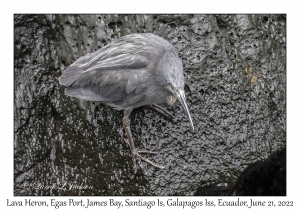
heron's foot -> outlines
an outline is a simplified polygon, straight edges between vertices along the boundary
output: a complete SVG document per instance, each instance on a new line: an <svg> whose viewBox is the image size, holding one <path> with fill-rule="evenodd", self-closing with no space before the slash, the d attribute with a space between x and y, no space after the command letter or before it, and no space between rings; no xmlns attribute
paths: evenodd
<svg viewBox="0 0 300 210"><path fill-rule="evenodd" d="M164 109L160 106L156 104L151 104L150 107L155 110L168 117L172 119L175 117L169 112Z"/></svg>
<svg viewBox="0 0 300 210"><path fill-rule="evenodd" d="M131 151L133 161L134 173L131 178L134 178L137 172L137 166L136 161L138 160L142 160L150 164L155 167L162 169L166 168L165 167L161 165L159 165L148 159L140 155L143 154L151 154L156 155L159 153L151 151L145 149L141 149L139 150L135 148L134 148L132 152ZM125 139L125 141L130 147L130 144L129 139Z"/></svg>
<svg viewBox="0 0 300 210"><path fill-rule="evenodd" d="M157 152L153 152L145 149L139 150L135 148L131 151L133 161L133 165L134 173L131 178L133 179L135 176L137 172L137 163L136 165L137 160L142 160L150 164L155 167L159 168L160 169L164 169L165 167L161 165L157 164L150 160L142 156L141 154L153 154L157 155L158 154Z"/></svg>

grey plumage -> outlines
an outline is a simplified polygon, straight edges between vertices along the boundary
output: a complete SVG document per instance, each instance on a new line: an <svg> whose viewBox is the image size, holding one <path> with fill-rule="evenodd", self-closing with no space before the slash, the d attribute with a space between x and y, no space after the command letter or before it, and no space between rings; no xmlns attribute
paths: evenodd
<svg viewBox="0 0 300 210"><path fill-rule="evenodd" d="M119 110L124 110L124 124L128 124L129 131L126 130L128 137L130 130L130 122L125 118L129 116L132 109L142 106L155 104L155 105L152 107L170 117L168 112L156 105L157 104L165 103L172 104L179 98L184 108L193 127L192 121L186 103L184 93L184 81L182 64L173 46L164 39L152 34L133 34L122 37L118 40L107 45L94 53L83 56L73 63L69 68L64 71L59 79L60 84L66 86L65 93L66 95L92 101L100 101ZM136 159L141 158L149 163L148 159L144 159L138 154L133 154L134 146L132 139L129 137L132 156L135 156L134 167ZM150 161L152 165L159 166ZM133 171L136 173L136 166Z"/></svg>

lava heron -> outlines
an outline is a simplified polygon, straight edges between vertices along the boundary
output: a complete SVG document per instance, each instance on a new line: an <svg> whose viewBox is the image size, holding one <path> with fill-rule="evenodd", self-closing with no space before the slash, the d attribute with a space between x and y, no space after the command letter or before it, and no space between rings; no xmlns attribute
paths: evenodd
<svg viewBox="0 0 300 210"><path fill-rule="evenodd" d="M164 166L159 165L142 156L141 153L158 154L147 150L139 150L135 147L130 127L130 115L133 109L141 106L148 105L157 111L173 119L173 115L158 105L163 103L172 104L179 99L187 115L192 128L194 129L193 124L186 101L184 91L184 79L182 63L177 54L174 48L169 42L162 38L152 34L146 33L144 34L133 34L125 36L105 46L94 53L85 55L77 60L64 71L59 79L60 84L66 86L65 93L66 95L89 101L99 101L120 110L124 110L123 124L128 139L124 140L129 144L133 161L134 177L137 171L137 166L136 161L140 159L145 161L154 166L162 169Z"/></svg>

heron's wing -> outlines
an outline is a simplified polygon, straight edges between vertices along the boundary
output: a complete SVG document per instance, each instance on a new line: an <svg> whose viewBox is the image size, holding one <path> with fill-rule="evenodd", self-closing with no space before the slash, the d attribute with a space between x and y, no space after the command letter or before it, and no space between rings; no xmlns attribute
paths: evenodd
<svg viewBox="0 0 300 210"><path fill-rule="evenodd" d="M97 73L94 73L99 71L120 70L130 70L147 69L150 71L159 61L162 55L164 50L164 46L154 38L148 37L144 35L135 34L133 35L123 37L117 41L110 44L100 49L94 53L81 57L76 61L67 69L63 73L59 79L60 84L67 86L72 86L73 83L80 80L80 86L88 85L89 80L88 78ZM103 75L100 73L101 77Z"/></svg>
<svg viewBox="0 0 300 210"><path fill-rule="evenodd" d="M94 78L96 75L101 77L106 74L110 71L123 70L133 70L144 69L148 67L149 59L145 56L126 53L122 54L112 56L114 57L109 57L103 60L99 60L89 65L88 65L90 58L96 56L93 54L88 56L84 56L80 58L67 69L63 73L59 79L60 85L70 86L77 85L84 86L89 85L91 78L100 82L99 78Z"/></svg>
<svg viewBox="0 0 300 210"><path fill-rule="evenodd" d="M119 41L112 43L102 48L98 51L92 54L80 58L67 69L63 73L59 80L60 84L67 86L66 94L74 97L83 98L89 98L93 100L97 99L101 101L106 101L115 102L123 100L136 102L142 98L141 94L146 87L146 80L151 77L151 72L159 62L164 50L164 46L162 46L160 42L151 38L148 39L139 35L135 35L136 37L129 36L121 38Z"/></svg>
<svg viewBox="0 0 300 210"><path fill-rule="evenodd" d="M85 71L96 69L104 69L106 70L119 68L123 69L140 68L144 67L151 63L151 61L154 62L161 56L165 48L165 47L170 44L160 37L154 36L151 34L130 34L132 35L125 36L114 42L107 45L96 52L92 55L86 58L84 63L79 66L83 67Z"/></svg>
<svg viewBox="0 0 300 210"><path fill-rule="evenodd" d="M132 106L141 100L145 96L144 93L147 87L149 81L145 81L152 77L144 70L135 70L121 71L123 70L115 71L111 70L104 73L101 71L94 71L86 77L82 77L76 81L73 85L66 88L65 93L70 96L79 98L84 100L97 101L101 101L117 105L121 105L124 107L128 106ZM90 81L89 85L82 86L83 83L87 84L87 81Z"/></svg>
<svg viewBox="0 0 300 210"><path fill-rule="evenodd" d="M132 62L132 64L124 66L124 68L119 67L112 68L112 64L108 69L102 67L94 68L90 67L85 70L81 67L80 68L81 59L80 59L66 70L59 79L60 84L67 86L65 94L86 100L98 101L115 102L125 100L134 99L133 97L142 93L146 86L146 80L150 77L148 69L148 64L142 62L148 58L141 56L135 56ZM142 98L135 98L136 102ZM102 62L99 66L104 64ZM126 58L124 62L126 63Z"/></svg>

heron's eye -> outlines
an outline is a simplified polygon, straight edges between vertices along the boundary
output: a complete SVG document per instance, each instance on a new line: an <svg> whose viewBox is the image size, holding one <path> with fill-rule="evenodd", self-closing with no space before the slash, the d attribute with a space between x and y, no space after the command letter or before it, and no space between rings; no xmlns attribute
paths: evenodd
<svg viewBox="0 0 300 210"><path fill-rule="evenodd" d="M170 86L171 86L171 83L167 82L167 85Z"/></svg>

